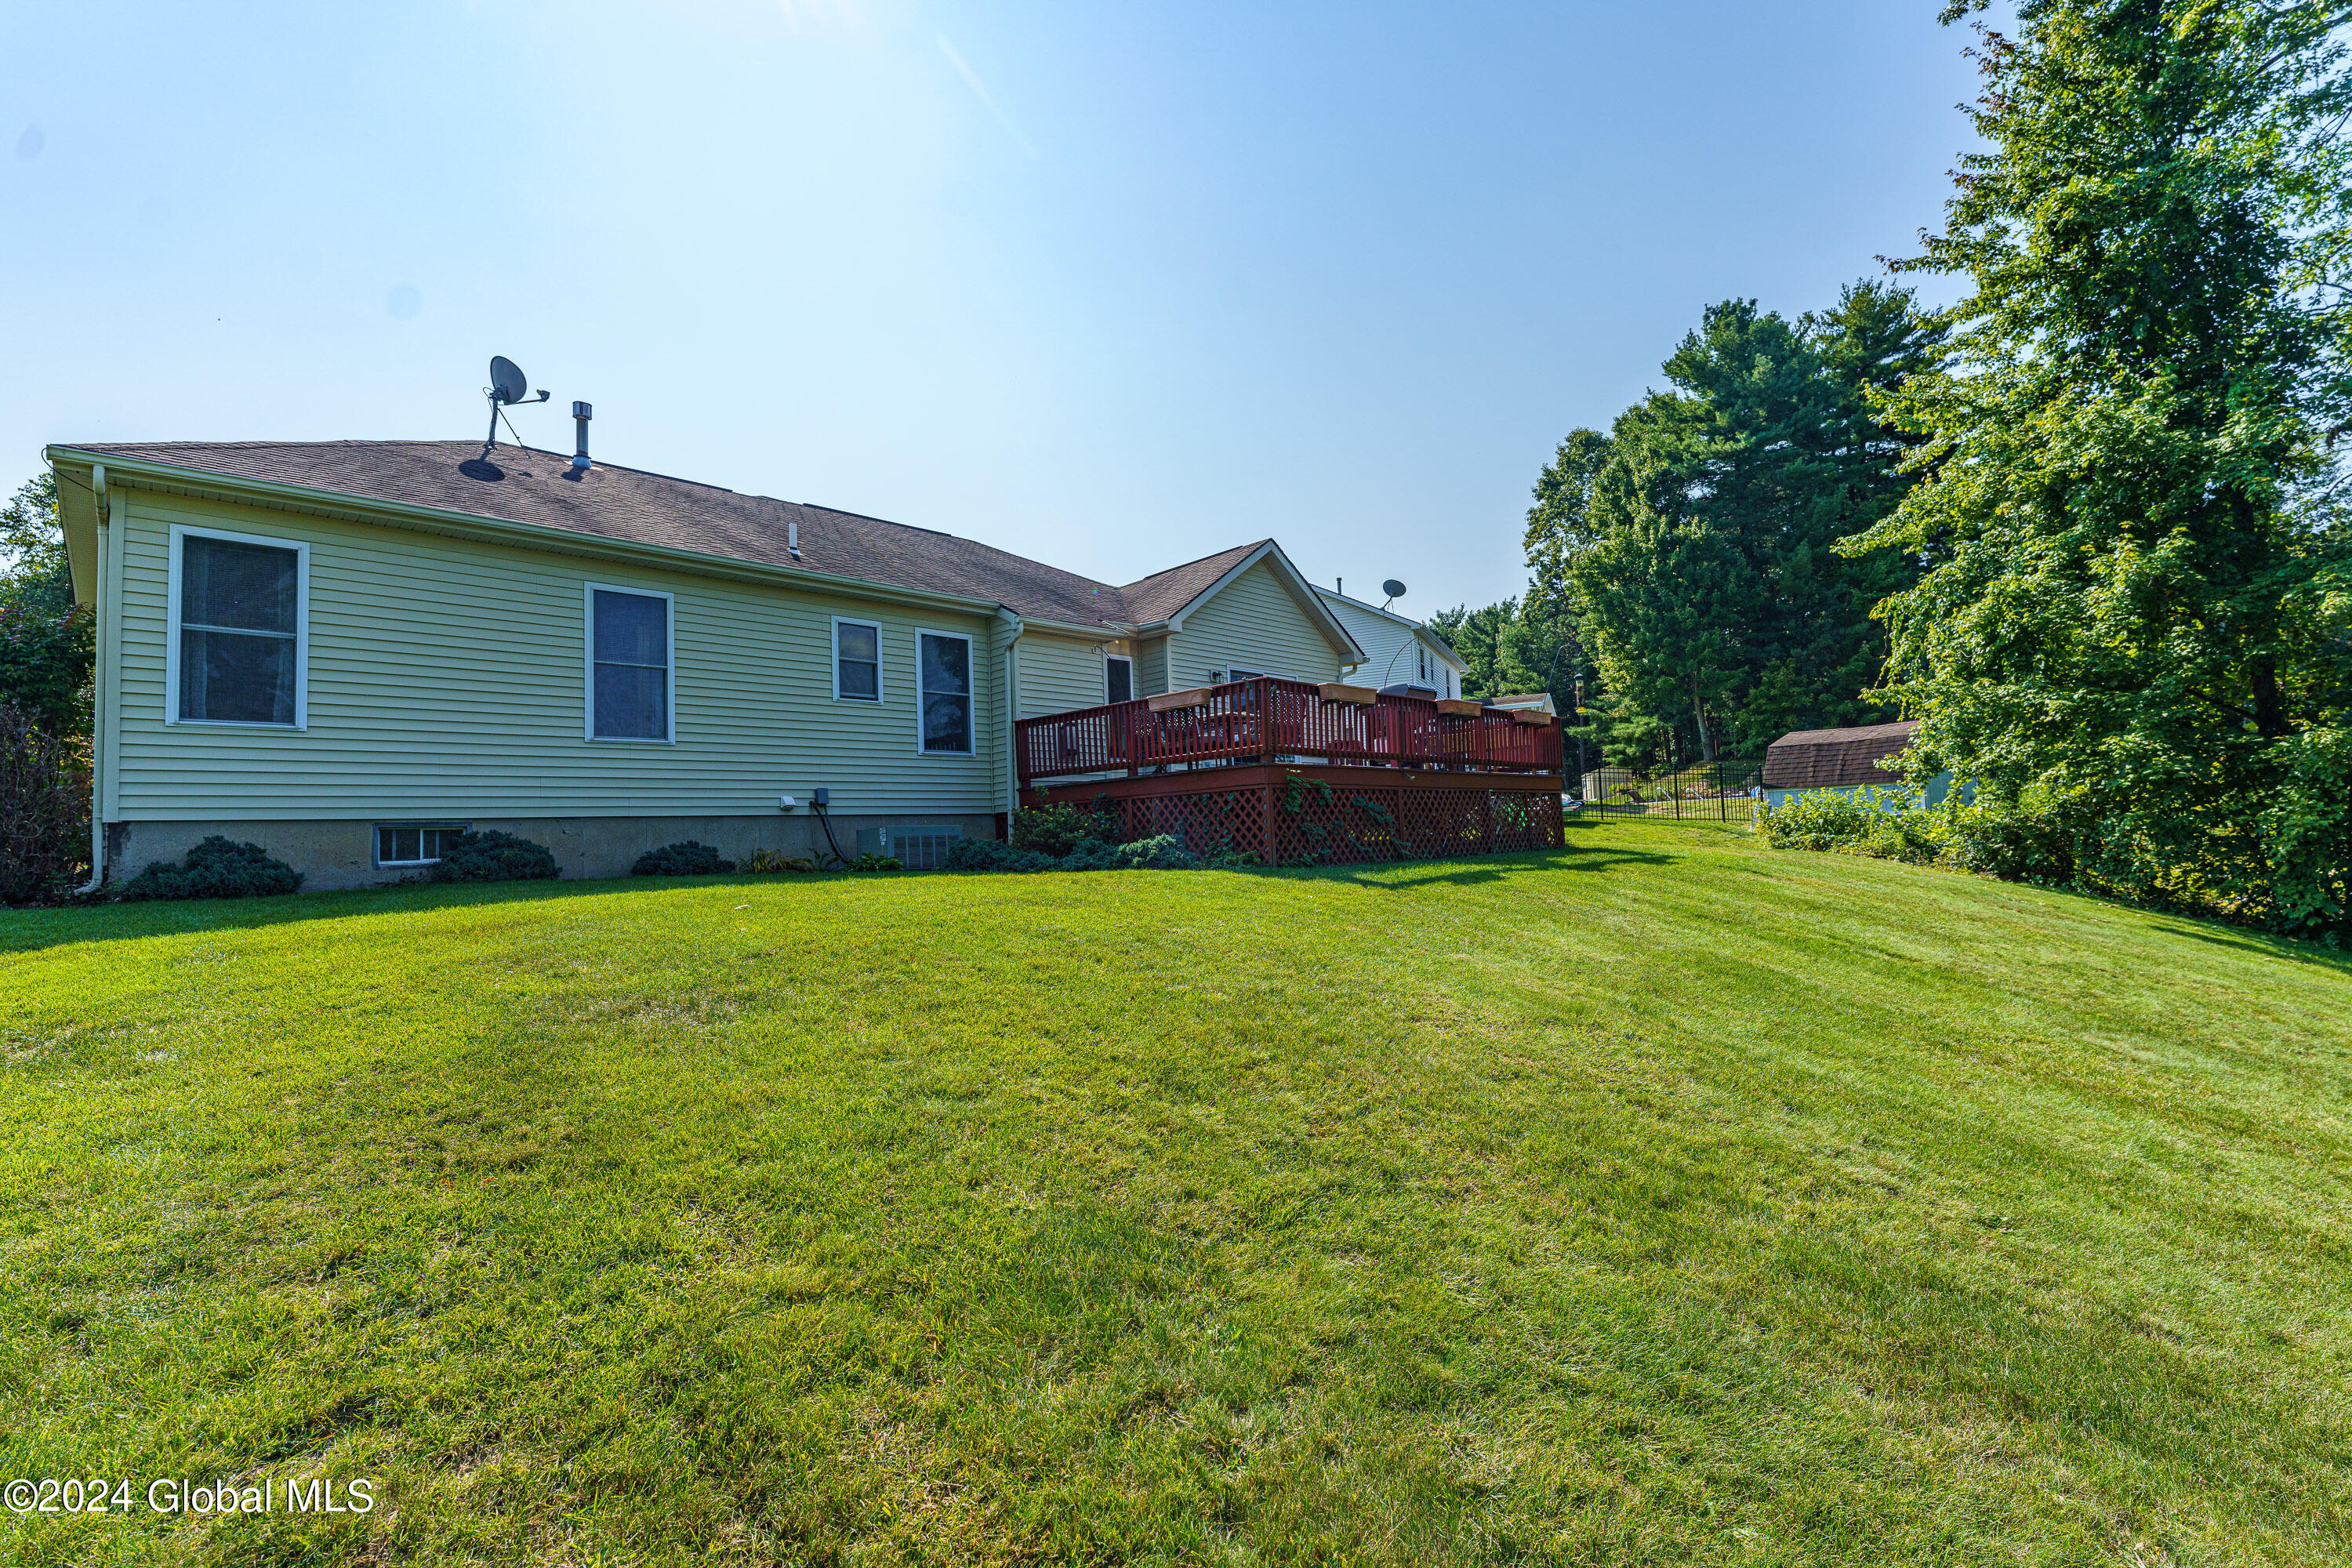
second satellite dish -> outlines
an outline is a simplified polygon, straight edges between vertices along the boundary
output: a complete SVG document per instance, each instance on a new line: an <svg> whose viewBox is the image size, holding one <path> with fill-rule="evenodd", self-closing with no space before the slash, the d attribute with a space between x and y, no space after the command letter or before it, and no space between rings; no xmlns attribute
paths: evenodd
<svg viewBox="0 0 2352 1568"><path fill-rule="evenodd" d="M529 393L528 380L523 372L510 360L501 355L493 357L489 366L493 396L500 403L512 405L522 401Z"/></svg>
<svg viewBox="0 0 2352 1568"><path fill-rule="evenodd" d="M1388 579L1383 582L1382 586L1383 593L1391 599L1403 596L1407 594L1406 585L1401 581L1394 579Z"/></svg>

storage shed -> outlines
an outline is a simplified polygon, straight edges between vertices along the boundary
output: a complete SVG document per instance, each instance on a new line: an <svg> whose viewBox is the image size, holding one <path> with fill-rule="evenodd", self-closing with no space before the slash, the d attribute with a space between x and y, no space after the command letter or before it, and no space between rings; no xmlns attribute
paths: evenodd
<svg viewBox="0 0 2352 1568"><path fill-rule="evenodd" d="M1919 727L1916 720L1884 724L1790 732L1770 744L1764 765L1762 784L1769 803L1777 806L1793 795L1824 791L1848 792L1862 786L1885 786L1900 782L1898 773L1880 765L1882 760L1895 756L1909 748ZM1948 773L1929 782L1926 794L1929 804L1940 800L1951 784Z"/></svg>

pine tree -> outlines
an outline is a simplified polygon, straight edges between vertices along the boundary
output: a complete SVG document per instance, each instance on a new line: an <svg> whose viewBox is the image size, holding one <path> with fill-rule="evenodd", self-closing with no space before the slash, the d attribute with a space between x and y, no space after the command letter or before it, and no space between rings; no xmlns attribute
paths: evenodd
<svg viewBox="0 0 2352 1568"><path fill-rule="evenodd" d="M1530 518L1530 563L1539 572L1555 561L1586 645L1609 692L1611 750L1622 757L1655 748L1684 731L1710 761L1727 745L1752 753L1791 727L1860 722L1887 711L1863 694L1877 679L1885 636L1870 618L1874 603L1909 580L1901 556L1848 560L1838 542L1878 521L1911 481L1896 471L1909 447L1874 412L1871 395L1934 357L1937 335L1902 289L1868 282L1848 289L1834 310L1791 322L1745 300L1714 305L1663 367L1673 386L1620 415L1611 437L1578 448L1601 455L1578 509L1551 506L1573 522Z"/></svg>

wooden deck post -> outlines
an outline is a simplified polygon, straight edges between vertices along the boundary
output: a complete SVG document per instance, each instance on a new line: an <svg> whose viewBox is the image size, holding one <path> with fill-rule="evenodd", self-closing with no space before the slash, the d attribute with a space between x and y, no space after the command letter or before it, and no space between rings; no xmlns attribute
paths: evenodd
<svg viewBox="0 0 2352 1568"><path fill-rule="evenodd" d="M1275 798L1277 786L1269 784L1259 790L1262 840L1262 852L1264 863L1270 867L1278 866L1275 829Z"/></svg>

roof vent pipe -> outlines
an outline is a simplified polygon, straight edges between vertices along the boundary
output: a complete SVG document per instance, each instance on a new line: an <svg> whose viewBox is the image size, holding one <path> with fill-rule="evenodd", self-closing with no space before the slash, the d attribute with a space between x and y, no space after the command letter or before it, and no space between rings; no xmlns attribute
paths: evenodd
<svg viewBox="0 0 2352 1568"><path fill-rule="evenodd" d="M787 527L787 547L791 558L796 561L802 558L798 542L798 525L796 521L789 521Z"/></svg>
<svg viewBox="0 0 2352 1568"><path fill-rule="evenodd" d="M576 426L576 448L571 466L573 472L584 472L592 467L589 452L589 423L593 416L593 405L584 401L574 401L571 406Z"/></svg>

